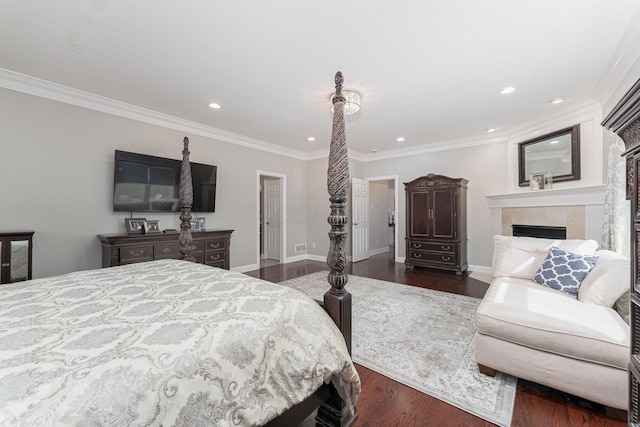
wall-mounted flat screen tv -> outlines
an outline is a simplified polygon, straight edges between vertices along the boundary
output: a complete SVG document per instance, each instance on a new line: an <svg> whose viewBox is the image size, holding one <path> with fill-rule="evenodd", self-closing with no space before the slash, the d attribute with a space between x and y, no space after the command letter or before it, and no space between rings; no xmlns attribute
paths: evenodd
<svg viewBox="0 0 640 427"><path fill-rule="evenodd" d="M117 150L115 150L114 163L114 178L113 211L143 212L180 211L179 188L182 161L178 160ZM193 188L193 196L192 212L215 212L217 166L190 162Z"/></svg>

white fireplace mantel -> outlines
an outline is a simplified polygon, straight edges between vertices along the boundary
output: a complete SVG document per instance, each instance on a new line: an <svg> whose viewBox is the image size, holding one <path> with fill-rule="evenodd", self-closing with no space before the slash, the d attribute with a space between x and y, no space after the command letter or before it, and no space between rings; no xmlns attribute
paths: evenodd
<svg viewBox="0 0 640 427"><path fill-rule="evenodd" d="M486 196L488 204L490 208L531 207L557 206L592 205L604 205L606 189L606 185L600 185L596 186L554 189L491 195Z"/></svg>
<svg viewBox="0 0 640 427"><path fill-rule="evenodd" d="M491 226L493 234L502 234L503 230L502 217L502 210L512 208L547 207L555 209L568 206L584 206L584 237L601 242L602 227L604 220L604 208L606 189L606 185L598 185L585 187L565 188L492 195L486 196L491 213ZM548 225L563 225L561 224L544 224Z"/></svg>

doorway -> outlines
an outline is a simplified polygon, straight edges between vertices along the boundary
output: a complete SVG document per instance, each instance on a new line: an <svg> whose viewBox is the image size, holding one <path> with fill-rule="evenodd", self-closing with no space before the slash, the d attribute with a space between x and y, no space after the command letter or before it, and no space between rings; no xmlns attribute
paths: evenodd
<svg viewBox="0 0 640 427"><path fill-rule="evenodd" d="M270 172L258 171L257 178L257 222L258 226L257 247L257 265L261 267L283 263L286 256L285 244L286 240L286 213L284 208L286 199L286 175Z"/></svg>
<svg viewBox="0 0 640 427"><path fill-rule="evenodd" d="M352 231L353 262L367 259L371 256L392 251L394 260L398 262L398 234L396 228L396 221L398 209L398 183L399 179L397 175L366 178L362 180L355 179L352 188L352 214L353 218Z"/></svg>

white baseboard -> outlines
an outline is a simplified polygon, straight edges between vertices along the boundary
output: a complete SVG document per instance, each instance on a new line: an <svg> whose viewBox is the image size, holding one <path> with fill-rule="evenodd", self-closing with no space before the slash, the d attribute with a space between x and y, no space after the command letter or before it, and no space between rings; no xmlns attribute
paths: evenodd
<svg viewBox="0 0 640 427"><path fill-rule="evenodd" d="M389 252L389 248L387 245L387 247L371 250L370 251L370 256L372 256L380 254Z"/></svg>

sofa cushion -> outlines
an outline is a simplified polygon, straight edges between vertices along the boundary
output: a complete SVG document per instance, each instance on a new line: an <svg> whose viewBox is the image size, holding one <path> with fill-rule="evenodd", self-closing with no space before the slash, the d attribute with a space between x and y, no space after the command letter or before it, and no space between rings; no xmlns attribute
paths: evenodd
<svg viewBox="0 0 640 427"><path fill-rule="evenodd" d="M629 325L611 308L600 305L583 303L570 296L529 280L513 278L495 278L490 286L477 311L477 333L487 335L521 345L573 358L620 368L626 370L629 362L629 346L630 338Z"/></svg>
<svg viewBox="0 0 640 427"><path fill-rule="evenodd" d="M535 282L542 284L574 296L577 296L580 285L595 264L598 259L597 255L581 255L565 251L554 246L552 246L549 253L537 271L533 278Z"/></svg>
<svg viewBox="0 0 640 427"><path fill-rule="evenodd" d="M578 292L578 300L587 303L597 304L612 307L615 303L624 293L630 289L630 263L629 259L617 253L607 250L600 250L595 253L599 258L595 265L583 281Z"/></svg>
<svg viewBox="0 0 640 427"><path fill-rule="evenodd" d="M532 279L537 270L541 266L552 246L581 255L593 255L598 248L598 243L594 240L571 239L563 240L523 237L505 236L495 235L494 240L494 252L492 264L492 277L513 277L527 279Z"/></svg>

